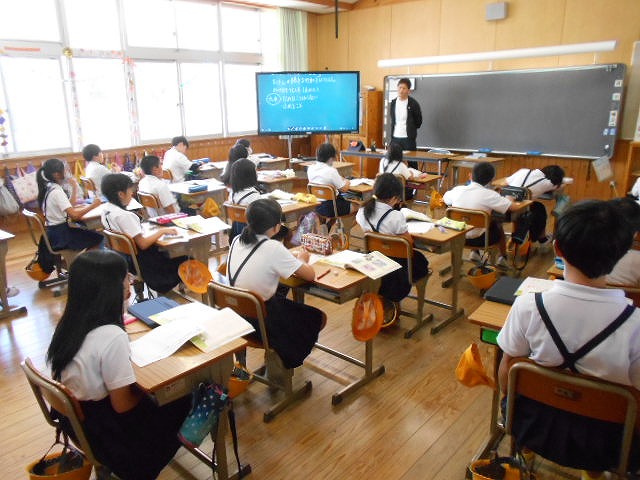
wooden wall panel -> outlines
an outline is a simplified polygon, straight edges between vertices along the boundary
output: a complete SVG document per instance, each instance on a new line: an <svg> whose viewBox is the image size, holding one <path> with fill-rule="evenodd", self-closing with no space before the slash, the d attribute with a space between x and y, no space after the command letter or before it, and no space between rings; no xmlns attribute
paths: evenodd
<svg viewBox="0 0 640 480"><path fill-rule="evenodd" d="M334 14L318 16L316 41L317 49L317 64L313 65L310 62L310 70L349 70L354 68L349 63L350 46L349 45L349 29L351 17L348 12L339 13L339 35L337 39L335 37L335 31Z"/></svg>
<svg viewBox="0 0 640 480"><path fill-rule="evenodd" d="M360 77L361 85L376 85L379 81L379 70L377 66L377 60L381 58L388 58L390 54L390 40L391 30L390 25L391 7L385 6L378 8L361 10L356 18L352 18L349 25L349 62L348 69L359 70L361 73Z"/></svg>

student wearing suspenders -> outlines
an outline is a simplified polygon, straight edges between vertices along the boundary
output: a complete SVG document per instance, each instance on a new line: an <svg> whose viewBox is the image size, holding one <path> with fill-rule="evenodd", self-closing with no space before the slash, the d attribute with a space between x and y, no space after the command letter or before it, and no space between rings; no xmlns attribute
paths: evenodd
<svg viewBox="0 0 640 480"><path fill-rule="evenodd" d="M412 243L412 239L409 233L406 221L402 213L394 208L401 202L402 194L402 183L391 173L383 173L377 177L374 186L374 197L360 208L356 216L356 220L363 230L377 232L384 234L402 236ZM399 302L409 294L411 285L407 277L407 259L394 258L392 259L401 264L402 268L382 277L381 285L378 293L386 299L392 302ZM414 278L420 278L426 276L428 269L428 262L422 253L414 250L412 261L413 272Z"/></svg>
<svg viewBox="0 0 640 480"><path fill-rule="evenodd" d="M265 300L267 315L265 321L270 344L280 356L286 368L294 368L301 365L312 349L317 341L319 332L324 326L324 314L317 308L294 302L276 293L280 278L287 278L294 274L304 280L311 281L315 279L315 271L308 263L309 253L301 250L296 257L280 242L271 238L279 232L282 209L276 201L271 199L259 199L250 204L247 210L247 225L239 236L232 241L227 258L227 276L231 285L249 290L257 294ZM256 319L248 319L259 334L259 327Z"/></svg>
<svg viewBox="0 0 640 480"><path fill-rule="evenodd" d="M610 381L640 388L640 311L629 304L622 290L606 288L606 276L631 245L634 232L617 209L608 202L591 200L576 203L558 221L555 244L556 255L563 258L565 266L564 275L565 281L556 280L551 288L541 294L528 294L517 297L497 341L504 354L499 370L501 390L506 393L509 363L516 357L527 357L543 366L566 368ZM578 465L587 470L605 470L617 463L617 454L609 447L617 442L610 428L601 422L569 421L567 414L557 410L552 411L526 398L520 398L514 427L519 445L525 445L549 459L561 463ZM596 473L585 473L582 478L599 478Z"/></svg>
<svg viewBox="0 0 640 480"><path fill-rule="evenodd" d="M261 197L257 187L258 183L256 168L254 163L247 159L239 159L232 165L230 173L230 188L231 186L230 199L231 203L235 205L246 206ZM241 233L246 224L242 222L233 221L232 225L231 240Z"/></svg>
<svg viewBox="0 0 640 480"><path fill-rule="evenodd" d="M249 154L248 150L243 144L237 143L230 149L228 156L228 161L222 174L220 179L225 185L229 186L230 182L231 173L231 169L233 165L237 160L242 159L246 159Z"/></svg>

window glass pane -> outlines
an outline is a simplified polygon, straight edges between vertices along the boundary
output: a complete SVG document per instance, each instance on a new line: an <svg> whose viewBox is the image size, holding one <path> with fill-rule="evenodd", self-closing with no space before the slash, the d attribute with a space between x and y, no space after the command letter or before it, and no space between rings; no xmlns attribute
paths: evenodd
<svg viewBox="0 0 640 480"><path fill-rule="evenodd" d="M120 38L119 21L115 0L65 0L65 13L68 31L70 47L77 48L99 50L121 50Z"/></svg>
<svg viewBox="0 0 640 480"><path fill-rule="evenodd" d="M57 12L55 4L55 0L6 0L1 2L0 27L0 39L60 41L60 37L57 20Z"/></svg>
<svg viewBox="0 0 640 480"><path fill-rule="evenodd" d="M178 48L214 51L219 50L217 8L215 4L209 4L188 2L180 1L175 3L178 45Z"/></svg>
<svg viewBox="0 0 640 480"><path fill-rule="evenodd" d="M186 133L189 136L222 134L222 117L220 99L219 68L217 64L194 63L181 63L182 90Z"/></svg>
<svg viewBox="0 0 640 480"><path fill-rule="evenodd" d="M240 132L253 131L257 131L257 112L256 99L255 72L260 71L260 66L256 65L248 65L226 64L224 68L225 75L227 118L227 123L229 134Z"/></svg>
<svg viewBox="0 0 640 480"><path fill-rule="evenodd" d="M174 11L173 6L168 0L127 0L123 2L126 22L127 43L132 46L170 48L176 48Z"/></svg>
<svg viewBox="0 0 640 480"><path fill-rule="evenodd" d="M102 149L126 146L131 144L131 140L123 66L121 60L113 59L73 59L80 117L84 144L93 143L100 145Z"/></svg>
<svg viewBox="0 0 640 480"><path fill-rule="evenodd" d="M222 18L223 50L229 52L238 52L261 53L260 34L260 18L259 11L254 9L242 8L224 5L221 11Z"/></svg>
<svg viewBox="0 0 640 480"><path fill-rule="evenodd" d="M5 80L7 100L9 109L7 115L13 134L13 143L16 150L20 152L62 148L70 148L70 141L65 100L59 60L55 59L44 59L0 57L0 67Z"/></svg>
<svg viewBox="0 0 640 480"><path fill-rule="evenodd" d="M14 151L12 135L8 118L7 105L2 85L0 82L0 153L13 153ZM8 145L1 145L5 141Z"/></svg>
<svg viewBox="0 0 640 480"><path fill-rule="evenodd" d="M136 94L138 108L140 136L142 140L151 140L169 138L181 134L180 114L179 109L178 82L176 66L175 62L137 62L134 69L135 74Z"/></svg>

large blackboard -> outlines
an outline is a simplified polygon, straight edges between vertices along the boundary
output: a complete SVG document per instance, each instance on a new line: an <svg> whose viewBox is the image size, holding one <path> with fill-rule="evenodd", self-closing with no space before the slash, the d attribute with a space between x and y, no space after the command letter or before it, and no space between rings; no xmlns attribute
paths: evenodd
<svg viewBox="0 0 640 480"><path fill-rule="evenodd" d="M423 123L418 132L417 143L419 147L473 151L477 150L504 153L536 154L586 158L611 157L618 132L625 65L611 64L571 68L409 76L414 82L412 96L422 105ZM388 110L390 101L396 96L397 81L404 76L387 76L385 80L385 138L390 139Z"/></svg>

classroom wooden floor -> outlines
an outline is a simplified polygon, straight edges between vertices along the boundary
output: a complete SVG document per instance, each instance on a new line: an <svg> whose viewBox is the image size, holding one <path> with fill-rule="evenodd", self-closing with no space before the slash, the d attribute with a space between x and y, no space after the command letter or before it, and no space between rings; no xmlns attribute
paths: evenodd
<svg viewBox="0 0 640 480"><path fill-rule="evenodd" d="M262 423L262 411L271 400L269 391L261 384L254 384L234 402L238 425L241 460L251 464L253 472L248 479L336 479L405 480L422 479L443 480L464 479L467 463L482 444L488 429L491 392L487 387L466 388L455 381L454 370L461 352L478 337L478 328L461 318L433 337L426 328L407 340L403 338L402 327L412 320L403 318L401 326L384 330L375 340L374 359L386 367L385 374L337 406L331 406L331 394L360 374L357 368L316 349L295 376L313 381L312 395L285 411L269 424ZM29 315L0 321L1 402L0 407L0 463L4 480L26 478L25 466L43 454L53 441L53 431L45 422L18 364L28 355L41 367L52 332L64 306L65 296L54 298L50 290L38 290L36 283L25 274L24 268L35 251L27 234L21 234L10 242L7 266L10 285L18 287L21 293L10 302L29 306ZM364 345L354 340L349 331L353 301L340 306L309 296L309 303L326 310L329 324L321 333L321 342L356 356L364 355ZM211 479L211 472L182 448L175 459L159 476L163 479ZM460 284L460 301L466 312L473 311L481 301L479 293L463 278ZM525 275L543 275L553 257L550 251L538 251L529 262ZM575 473L545 464L538 470L538 479L578 478ZM449 291L440 289L440 280L436 272L429 280L428 295L443 300L449 299ZM449 255L427 255L435 272L449 261ZM491 366L492 352L487 345L479 344L486 363ZM446 311L427 305L439 320L444 318ZM260 360L257 351L248 359L256 367Z"/></svg>

